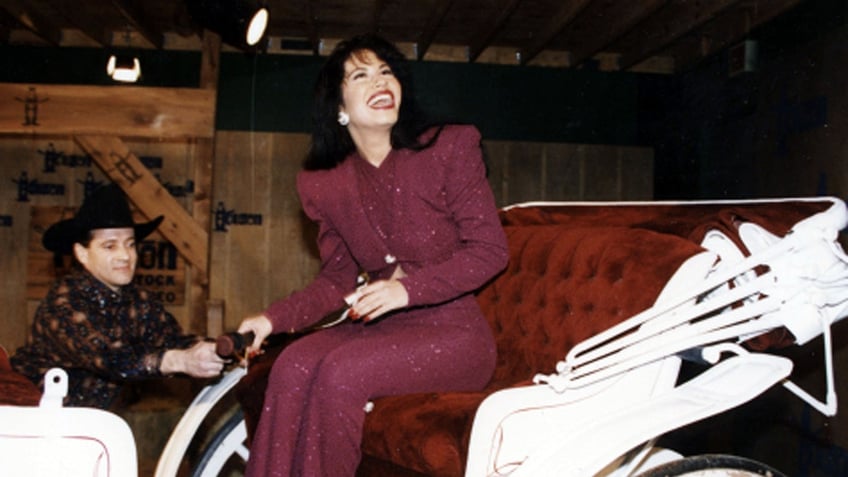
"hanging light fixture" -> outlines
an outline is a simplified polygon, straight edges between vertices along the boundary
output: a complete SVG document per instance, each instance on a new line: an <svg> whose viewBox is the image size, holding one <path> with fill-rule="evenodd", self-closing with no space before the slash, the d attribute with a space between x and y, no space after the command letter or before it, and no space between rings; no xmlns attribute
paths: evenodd
<svg viewBox="0 0 848 477"><path fill-rule="evenodd" d="M123 54L113 54L108 58L106 69L108 75L115 81L132 83L137 82L141 75L141 68L139 59L133 55ZM131 30L128 28L125 34L127 46L130 46L131 40Z"/></svg>
<svg viewBox="0 0 848 477"><path fill-rule="evenodd" d="M186 0L186 5L190 14L198 25L219 34L224 42L241 49L250 49L258 45L265 33L269 22L269 12L267 7L253 0Z"/></svg>
<svg viewBox="0 0 848 477"><path fill-rule="evenodd" d="M109 57L107 64L107 73L114 81L135 83L139 78L141 73L140 61L137 57L126 55L118 55L114 54Z"/></svg>

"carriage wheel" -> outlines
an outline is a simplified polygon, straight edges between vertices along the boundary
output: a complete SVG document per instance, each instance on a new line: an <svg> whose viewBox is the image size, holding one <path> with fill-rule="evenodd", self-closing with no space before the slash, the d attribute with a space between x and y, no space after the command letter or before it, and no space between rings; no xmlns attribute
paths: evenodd
<svg viewBox="0 0 848 477"><path fill-rule="evenodd" d="M756 476L779 477L787 477L782 473L760 462L753 460L731 455L698 455L684 458L661 465L642 473L637 477L752 477Z"/></svg>
<svg viewBox="0 0 848 477"><path fill-rule="evenodd" d="M197 464L192 471L191 477L229 477L242 476L248 456L247 437L247 431L242 411L238 410L221 426L204 450Z"/></svg>

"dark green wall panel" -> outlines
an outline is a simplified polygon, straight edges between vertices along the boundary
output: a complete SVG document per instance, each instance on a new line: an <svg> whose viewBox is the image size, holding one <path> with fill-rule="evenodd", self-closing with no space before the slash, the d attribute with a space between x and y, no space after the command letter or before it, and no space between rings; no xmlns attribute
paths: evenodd
<svg viewBox="0 0 848 477"><path fill-rule="evenodd" d="M638 144L638 101L650 89L651 75L641 75L547 68L435 62L417 62L412 64L417 93L424 108L436 118L476 124L488 139L616 144ZM216 127L223 130L240 130L296 132L308 130L313 82L324 58L290 55L248 55L227 52L222 54ZM88 48L11 47L0 47L0 82L70 84L113 85L104 70L110 50ZM200 53L184 51L117 50L137 54L142 64L142 78L137 85L159 87L196 87L199 81Z"/></svg>
<svg viewBox="0 0 848 477"><path fill-rule="evenodd" d="M413 63L416 92L424 109L437 118L476 124L488 139L625 144L637 143L637 101L640 82L639 75L576 71L562 69L431 62ZM222 60L217 128L226 130L301 131L308 128L313 81L322 62L322 58L291 56L268 56L250 57L228 53Z"/></svg>

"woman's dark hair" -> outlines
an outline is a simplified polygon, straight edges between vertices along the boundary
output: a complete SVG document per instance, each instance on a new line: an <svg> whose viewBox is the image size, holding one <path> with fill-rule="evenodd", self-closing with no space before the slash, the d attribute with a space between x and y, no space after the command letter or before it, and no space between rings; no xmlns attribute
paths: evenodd
<svg viewBox="0 0 848 477"><path fill-rule="evenodd" d="M401 86L402 98L398 120L391 130L391 144L393 148L423 149L433 144L438 133L424 143L420 142L420 135L432 125L425 120L414 97L412 80L405 57L393 44L378 36L370 34L350 38L338 44L330 55L319 73L314 91L312 144L304 165L307 170L330 169L343 162L345 158L355 150L355 145L346 127L341 126L337 120L339 108L342 103L342 86L345 62L351 57L363 51L370 50L390 67Z"/></svg>

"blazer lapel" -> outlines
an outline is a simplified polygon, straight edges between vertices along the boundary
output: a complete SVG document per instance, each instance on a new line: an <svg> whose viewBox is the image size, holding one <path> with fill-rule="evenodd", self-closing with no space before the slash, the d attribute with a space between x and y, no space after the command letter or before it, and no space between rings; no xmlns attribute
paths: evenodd
<svg viewBox="0 0 848 477"><path fill-rule="evenodd" d="M340 199L346 201L351 206L343 208L351 213L341 219L346 230L341 231L355 257L362 267L375 270L394 263L397 259L383 237L377 232L377 228L366 212L366 207L360 189L360 177L356 170L355 160L362 160L355 156L343 161L345 180L340 182L346 185Z"/></svg>

